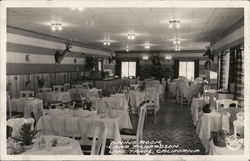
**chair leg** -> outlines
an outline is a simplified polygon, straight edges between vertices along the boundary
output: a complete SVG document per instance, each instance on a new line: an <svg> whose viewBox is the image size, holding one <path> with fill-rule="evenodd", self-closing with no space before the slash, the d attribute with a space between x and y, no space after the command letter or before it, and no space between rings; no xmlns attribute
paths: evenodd
<svg viewBox="0 0 250 161"><path fill-rule="evenodd" d="M154 124L156 124L156 108L154 111Z"/></svg>

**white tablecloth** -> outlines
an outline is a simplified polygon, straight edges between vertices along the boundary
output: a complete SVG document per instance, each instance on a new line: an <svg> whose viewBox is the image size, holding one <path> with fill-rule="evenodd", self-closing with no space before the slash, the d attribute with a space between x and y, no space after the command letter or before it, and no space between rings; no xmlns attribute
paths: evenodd
<svg viewBox="0 0 250 161"><path fill-rule="evenodd" d="M135 113L137 112L137 109L140 104L144 101L149 99L154 101L154 105L155 104L157 108L156 109L158 112L160 105L159 100L159 96L158 89L153 87L146 88L146 91L141 92L139 91L131 91L129 92L129 96L130 104L132 108L132 112Z"/></svg>
<svg viewBox="0 0 250 161"><path fill-rule="evenodd" d="M24 118L29 118L31 117L31 113L33 112L36 119L38 119L43 112L43 100L35 98L29 97L31 98L25 98L11 99L10 104L11 102L11 105L12 111L19 112L23 112L24 114Z"/></svg>
<svg viewBox="0 0 250 161"><path fill-rule="evenodd" d="M191 101L193 96L199 92L200 85L199 87L199 85L194 85L190 86L184 86L183 89L183 94L184 98L186 98L190 104Z"/></svg>
<svg viewBox="0 0 250 161"><path fill-rule="evenodd" d="M207 101L203 101L205 100L201 97L197 98L193 98L192 101L191 106L190 108L193 122L193 126L194 125L196 126L198 119L198 115L200 111L201 111L204 104L209 102Z"/></svg>
<svg viewBox="0 0 250 161"><path fill-rule="evenodd" d="M58 136L46 135L44 136L46 143L52 141L54 138L57 139L58 142L56 147L52 147L48 149L44 148L40 149L38 145L38 143L35 143L32 148L28 150L23 153L20 154L23 155L83 155L83 153L79 144L76 140L70 138Z"/></svg>
<svg viewBox="0 0 250 161"><path fill-rule="evenodd" d="M145 94L144 92L136 91L129 91L129 101L130 105L132 108L132 113L137 113L137 109L140 104L144 101L145 101Z"/></svg>
<svg viewBox="0 0 250 161"><path fill-rule="evenodd" d="M209 150L209 140L211 137L211 132L213 131L217 131L221 129L222 127L222 119L221 114L220 112L216 112L206 113L201 112L201 116L200 116L197 124L196 131L207 153ZM226 121L229 122L229 121L230 120Z"/></svg>
<svg viewBox="0 0 250 161"><path fill-rule="evenodd" d="M46 115L40 118L37 124L37 128L39 131L39 129L43 131L43 133L48 134L64 136L68 136L81 137L80 125L85 122L80 123L81 119L79 119L79 115L77 118L77 113L79 113L79 111L74 111L74 114L70 113L70 112L58 115L56 117L52 115ZM112 138L119 141L121 140L119 130L122 128L132 128L131 120L130 119L127 111L123 110L124 111L119 110L121 111L118 111L118 116L114 118L110 118L108 115L102 114L97 114L96 117L90 117L86 118L89 120L93 119L97 121L103 121L105 124L107 128L108 134L107 133L107 138ZM93 135L92 133L88 135Z"/></svg>
<svg viewBox="0 0 250 161"><path fill-rule="evenodd" d="M88 90L89 89L85 88L81 87L83 88L73 88L68 90L68 91L70 94L71 99L74 100L80 100L80 95L86 97L88 92Z"/></svg>
<svg viewBox="0 0 250 161"><path fill-rule="evenodd" d="M101 89L93 88L89 89L85 88L74 88L67 90L70 92L70 96L72 100L80 100L80 95L84 97L100 97L100 93L103 91Z"/></svg>
<svg viewBox="0 0 250 161"><path fill-rule="evenodd" d="M221 147L215 146L213 140L211 140L209 144L210 144L209 154L212 155L243 155L244 153L244 149L243 145L239 150L232 150L227 147Z"/></svg>
<svg viewBox="0 0 250 161"><path fill-rule="evenodd" d="M26 118L10 118L12 119L8 119L7 122L7 126L13 127L12 128L12 136L17 137L21 134L20 133L19 131L22 125L26 123L32 124L31 129L33 129L34 121L36 121L32 118L24 119Z"/></svg>
<svg viewBox="0 0 250 161"><path fill-rule="evenodd" d="M177 83L175 82L170 82L168 86L169 93L173 96L176 96L176 91Z"/></svg>
<svg viewBox="0 0 250 161"><path fill-rule="evenodd" d="M37 93L36 97L37 97L44 100L46 102L57 101L61 101L63 103L71 102L70 93L68 92L63 92L59 91L57 92L51 91L53 92L49 92Z"/></svg>

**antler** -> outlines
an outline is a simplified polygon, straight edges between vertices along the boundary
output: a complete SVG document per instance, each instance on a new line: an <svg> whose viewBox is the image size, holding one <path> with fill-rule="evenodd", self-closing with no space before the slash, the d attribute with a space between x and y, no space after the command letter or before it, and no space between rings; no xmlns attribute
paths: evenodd
<svg viewBox="0 0 250 161"><path fill-rule="evenodd" d="M72 41L71 40L67 40L65 43L65 45L66 49L70 49L72 46Z"/></svg>

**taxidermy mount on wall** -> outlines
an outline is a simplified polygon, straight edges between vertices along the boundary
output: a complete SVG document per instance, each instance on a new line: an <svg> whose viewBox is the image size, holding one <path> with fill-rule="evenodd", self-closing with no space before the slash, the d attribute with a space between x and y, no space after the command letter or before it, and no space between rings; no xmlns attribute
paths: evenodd
<svg viewBox="0 0 250 161"><path fill-rule="evenodd" d="M210 47L206 47L207 49L207 50L204 55L203 53L203 56L208 56L209 59L213 61L214 61L214 55L212 53L210 49Z"/></svg>
<svg viewBox="0 0 250 161"><path fill-rule="evenodd" d="M71 53L70 48L72 48L72 42L69 40L68 39L65 43L65 45L66 49L61 53L57 50L55 54L54 55L56 65L59 65L63 59L69 55Z"/></svg>
<svg viewBox="0 0 250 161"><path fill-rule="evenodd" d="M160 56L159 58L160 53L155 54L151 53L152 57L151 56L151 61L153 65L161 65L160 60Z"/></svg>

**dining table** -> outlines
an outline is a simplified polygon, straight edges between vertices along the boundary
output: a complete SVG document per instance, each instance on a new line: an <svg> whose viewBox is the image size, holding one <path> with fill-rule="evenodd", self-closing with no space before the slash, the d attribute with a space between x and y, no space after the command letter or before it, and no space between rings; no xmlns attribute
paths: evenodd
<svg viewBox="0 0 250 161"><path fill-rule="evenodd" d="M30 97L26 98L14 98L10 100L11 107L13 112L22 112L24 114L24 118L30 118L32 115L33 112L35 118L38 119L43 113L43 100L38 98Z"/></svg>
<svg viewBox="0 0 250 161"><path fill-rule="evenodd" d="M222 117L223 113L219 111L215 111L213 110L209 113L205 113L201 111L199 114L199 117L196 128L196 133L197 133L206 152L209 152L209 142L211 137L211 133L212 131L216 131L221 130L224 125L221 125L224 123L229 124L229 117Z"/></svg>
<svg viewBox="0 0 250 161"><path fill-rule="evenodd" d="M132 108L132 113L137 113L138 111L139 105L143 102L147 100L152 100L156 106L156 111L158 111L160 107L159 104L159 95L160 95L158 90L160 89L153 87L147 87L146 89L142 91L138 90L130 90L129 93L129 103Z"/></svg>
<svg viewBox="0 0 250 161"><path fill-rule="evenodd" d="M41 99L45 102L54 102L58 101L59 102L66 103L71 102L71 100L70 93L67 91L53 91L49 92L41 92L36 94L36 97Z"/></svg>
<svg viewBox="0 0 250 161"><path fill-rule="evenodd" d="M209 100L204 98L205 97L193 97L193 100L192 98L190 109L192 117L194 127L195 126L196 126L198 119L198 115L199 113L202 109L203 105L209 103Z"/></svg>
<svg viewBox="0 0 250 161"><path fill-rule="evenodd" d="M32 148L27 150L22 153L18 154L21 155L83 155L80 144L75 140L70 138L66 137L51 135L43 135L45 136L40 136L41 139L43 137L46 143L46 146L44 147L40 147L38 141L33 144ZM54 146L51 145L53 140L56 140L56 145Z"/></svg>
<svg viewBox="0 0 250 161"><path fill-rule="evenodd" d="M82 127L84 127L86 122L86 120L93 121L97 121L104 122L108 132L107 133L107 137L116 141L121 141L121 138L119 130L122 128L128 128L132 129L132 126L130 118L127 110L123 110L117 109L118 110L112 110L113 113L115 111L116 115L111 115L111 111L110 110L106 110L106 111L102 113L92 112L86 115L81 115L81 113L88 113L88 111L80 109L76 110L65 109L63 110L57 114L51 114L48 112L50 114L46 115L42 116L38 121L37 125L37 129L42 131L44 133L42 134L64 136L81 137L82 135ZM89 131L88 135L89 137L93 137L93 133L89 128L85 129Z"/></svg>
<svg viewBox="0 0 250 161"><path fill-rule="evenodd" d="M209 155L243 155L244 153L244 145L243 141L244 142L242 138L241 140L241 147L238 149L231 149L227 146L223 147L216 146L213 141L212 139L209 143Z"/></svg>
<svg viewBox="0 0 250 161"><path fill-rule="evenodd" d="M95 88L87 89L89 88L80 87L76 87L78 88L73 88L68 90L70 94L71 99L74 100L81 100L81 96L84 97L100 97L101 93L102 93L102 89Z"/></svg>
<svg viewBox="0 0 250 161"><path fill-rule="evenodd" d="M176 96L176 92L177 84L176 82L169 82L168 87L169 94L172 96Z"/></svg>

